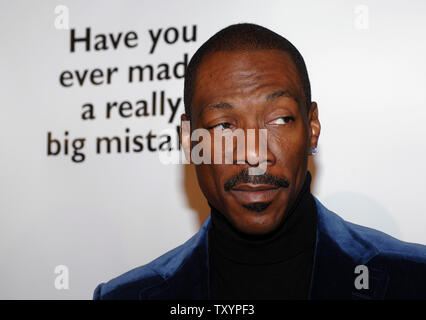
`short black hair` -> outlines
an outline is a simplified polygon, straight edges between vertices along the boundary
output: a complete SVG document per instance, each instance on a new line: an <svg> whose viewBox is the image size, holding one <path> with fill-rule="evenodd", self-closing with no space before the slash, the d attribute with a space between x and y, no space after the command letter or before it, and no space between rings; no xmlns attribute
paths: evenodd
<svg viewBox="0 0 426 320"><path fill-rule="evenodd" d="M204 57L209 54L220 51L255 50L268 49L274 49L281 50L289 54L297 69L300 81L303 88L307 110L310 110L311 100L311 93L309 77L303 57L294 45L282 36L264 27L255 24L247 23L241 23L228 26L215 34L204 43L195 53L192 57L186 69L185 75L184 94L185 114L190 117L191 107L197 73L199 67Z"/></svg>

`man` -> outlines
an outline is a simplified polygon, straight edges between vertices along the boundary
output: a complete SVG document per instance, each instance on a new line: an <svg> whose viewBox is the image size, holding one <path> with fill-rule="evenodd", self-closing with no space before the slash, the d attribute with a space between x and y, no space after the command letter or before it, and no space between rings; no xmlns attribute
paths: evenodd
<svg viewBox="0 0 426 320"><path fill-rule="evenodd" d="M260 157L260 139L255 147L247 148L246 160L234 159L232 163L202 163L195 166L199 184L211 208L211 214L198 233L185 243L148 264L128 272L96 288L94 299L373 299L426 298L426 247L419 245L402 242L378 231L347 222L325 208L310 192L311 175L307 169L308 156L316 151L320 130L317 104L311 101L310 83L304 60L296 48L284 38L269 30L253 24L237 24L223 29L202 45L192 58L187 68L184 93L185 109L182 121L188 123L191 131L205 128L213 137L214 130L267 130L266 156ZM182 132L181 139L183 148L189 155L194 146L188 133ZM250 169L266 163L266 172L256 175L250 174ZM258 161L247 161L250 155Z"/></svg>

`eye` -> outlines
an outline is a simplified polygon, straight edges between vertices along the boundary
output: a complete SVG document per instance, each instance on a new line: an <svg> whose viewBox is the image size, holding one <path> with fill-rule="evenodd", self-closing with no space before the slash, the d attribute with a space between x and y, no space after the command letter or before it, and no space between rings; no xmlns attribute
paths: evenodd
<svg viewBox="0 0 426 320"><path fill-rule="evenodd" d="M283 116L285 117L280 117L273 120L269 122L269 124L276 125L283 125L288 123L292 121L294 121L294 117L288 116Z"/></svg>
<svg viewBox="0 0 426 320"><path fill-rule="evenodd" d="M231 126L231 124L227 122L222 122L224 123L220 123L210 127L207 128L209 129L213 129L218 128L223 130L225 129L229 129Z"/></svg>

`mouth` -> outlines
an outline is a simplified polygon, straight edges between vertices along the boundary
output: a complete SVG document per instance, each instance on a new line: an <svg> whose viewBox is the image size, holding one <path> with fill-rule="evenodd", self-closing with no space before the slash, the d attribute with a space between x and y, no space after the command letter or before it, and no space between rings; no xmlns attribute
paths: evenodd
<svg viewBox="0 0 426 320"><path fill-rule="evenodd" d="M245 184L241 184L237 185L230 190L231 194L238 199L241 204L247 204L259 202L271 202L273 199L282 188L273 185L263 184L252 184L249 183Z"/></svg>

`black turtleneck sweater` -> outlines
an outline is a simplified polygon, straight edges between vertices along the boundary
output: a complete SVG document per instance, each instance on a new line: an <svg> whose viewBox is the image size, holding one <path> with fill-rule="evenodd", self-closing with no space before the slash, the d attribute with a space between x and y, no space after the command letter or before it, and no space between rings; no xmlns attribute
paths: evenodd
<svg viewBox="0 0 426 320"><path fill-rule="evenodd" d="M287 211L283 220L279 227L271 233L258 237L249 236L240 232L230 224L224 215L211 206L211 215L212 227L209 232L210 299L307 299L310 285L316 236L317 215L315 202L310 192L311 175L308 170L304 184L292 206Z"/></svg>

